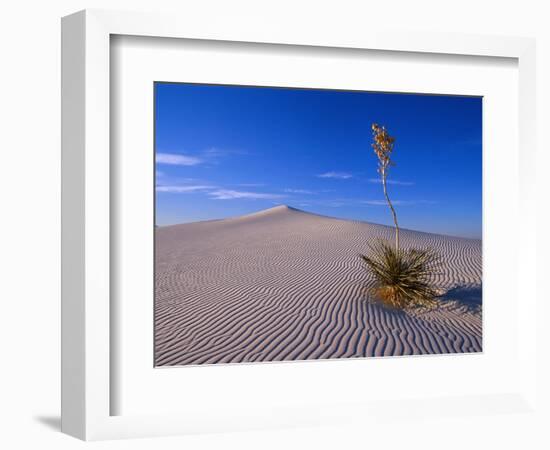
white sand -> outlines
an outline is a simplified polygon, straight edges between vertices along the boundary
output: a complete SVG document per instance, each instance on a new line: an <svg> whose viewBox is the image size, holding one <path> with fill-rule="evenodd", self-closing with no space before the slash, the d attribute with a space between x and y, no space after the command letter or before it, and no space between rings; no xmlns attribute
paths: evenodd
<svg viewBox="0 0 550 450"><path fill-rule="evenodd" d="M401 311L389 310L373 303L364 293L371 280L358 254L368 252L368 244L378 238L393 239L393 229L382 225L328 218L281 206L237 218L156 228L156 256L155 357L157 365L179 365L292 360L482 351L481 272L481 241L403 230L400 235L403 247L433 247L443 257L444 265L434 280L438 288L447 293L439 308L429 311Z"/></svg>

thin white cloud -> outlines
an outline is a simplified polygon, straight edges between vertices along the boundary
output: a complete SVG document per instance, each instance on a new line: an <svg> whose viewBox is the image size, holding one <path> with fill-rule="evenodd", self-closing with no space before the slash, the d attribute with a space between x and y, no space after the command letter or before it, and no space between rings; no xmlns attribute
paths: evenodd
<svg viewBox="0 0 550 450"><path fill-rule="evenodd" d="M216 188L214 186L202 185L193 185L179 186L157 186L156 189L157 192L172 193L188 193L200 191L205 191Z"/></svg>
<svg viewBox="0 0 550 450"><path fill-rule="evenodd" d="M230 149L215 147L211 147L202 151L200 154L207 158L217 158L236 155L246 155L250 154L246 151L240 150Z"/></svg>
<svg viewBox="0 0 550 450"><path fill-rule="evenodd" d="M396 200L392 200L391 203L395 206L405 206L423 204L435 204L435 201L425 200L414 200L408 201ZM371 206L387 206L387 202L384 200L364 200L359 202Z"/></svg>
<svg viewBox="0 0 550 450"><path fill-rule="evenodd" d="M368 200L366 201L362 201L360 202L367 205L376 206L380 206L387 205L387 202L382 200ZM391 202L396 205L399 204L398 201L394 201L396 202Z"/></svg>
<svg viewBox="0 0 550 450"><path fill-rule="evenodd" d="M396 180L388 179L387 178L386 183L392 185L411 186L415 184L412 182ZM371 183L382 183L381 179L375 178L370 178L368 181Z"/></svg>
<svg viewBox="0 0 550 450"><path fill-rule="evenodd" d="M208 195L217 200L243 199L277 199L285 197L284 195L275 194L267 193L260 193L250 192L221 189L215 191L209 192Z"/></svg>
<svg viewBox="0 0 550 450"><path fill-rule="evenodd" d="M287 193L302 194L315 194L315 192L310 190L302 189L294 189L288 188L283 191Z"/></svg>
<svg viewBox="0 0 550 450"><path fill-rule="evenodd" d="M214 158L227 155L228 152L224 150L214 147L212 147L202 151L202 155L206 157L212 157Z"/></svg>
<svg viewBox="0 0 550 450"><path fill-rule="evenodd" d="M192 166L197 165L203 162L201 159L193 156L188 156L180 154L162 153L156 153L156 163L161 164L171 165L188 166Z"/></svg>
<svg viewBox="0 0 550 450"><path fill-rule="evenodd" d="M343 172L328 172L321 174L317 175L318 177L323 178L344 179L349 179L353 177L353 175L349 173Z"/></svg>

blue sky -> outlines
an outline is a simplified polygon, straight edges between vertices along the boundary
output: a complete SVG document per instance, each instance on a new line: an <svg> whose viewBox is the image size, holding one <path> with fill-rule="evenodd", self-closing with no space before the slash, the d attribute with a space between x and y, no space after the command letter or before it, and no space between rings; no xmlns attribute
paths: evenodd
<svg viewBox="0 0 550 450"><path fill-rule="evenodd" d="M372 150L371 124L375 122L386 127L396 139L393 156L396 166L391 168L388 189L402 228L475 238L481 238L482 191L482 98L447 96L376 93L348 91L157 83L155 87L156 161L156 224L161 225L216 219L245 214L283 204L324 215L392 225L391 215L385 203L377 172L377 160Z"/></svg>

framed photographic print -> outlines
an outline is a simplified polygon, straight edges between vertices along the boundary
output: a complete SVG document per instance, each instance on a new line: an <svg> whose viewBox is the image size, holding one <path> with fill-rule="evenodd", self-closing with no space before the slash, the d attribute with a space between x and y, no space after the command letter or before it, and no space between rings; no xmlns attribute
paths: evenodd
<svg viewBox="0 0 550 450"><path fill-rule="evenodd" d="M86 440L301 426L363 423L381 438L384 428L405 417L491 417L508 410L522 417L532 412L536 389L535 320L529 312L537 298L534 286L523 282L533 268L534 236L528 232L535 219L529 193L533 188L528 168L534 163L534 44L530 39L384 32L306 33L299 29L279 30L264 24L212 27L165 15L87 11L63 18L63 431Z"/></svg>
<svg viewBox="0 0 550 450"><path fill-rule="evenodd" d="M482 352L482 266L481 262L482 140L482 98L269 87L209 85L162 82L155 85L156 224L155 233L155 366L310 360L380 356Z"/></svg>

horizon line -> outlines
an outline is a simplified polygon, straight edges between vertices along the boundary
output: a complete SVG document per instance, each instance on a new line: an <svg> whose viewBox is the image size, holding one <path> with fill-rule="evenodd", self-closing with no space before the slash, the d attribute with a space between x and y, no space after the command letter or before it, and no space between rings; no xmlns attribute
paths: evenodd
<svg viewBox="0 0 550 450"><path fill-rule="evenodd" d="M301 209L285 204L279 204L268 208L257 210L253 212L235 216L230 216L226 217L191 221L159 225L158 225L155 220L154 229L191 224L213 222L227 220L233 220L250 216L276 209L286 209L297 212L319 217L350 222L358 222L381 226L389 228L395 228L395 225L390 225L358 219L350 219L327 215ZM399 231L410 231L439 236L482 241L483 231L481 237L470 237L425 231L416 229L399 227Z"/></svg>

